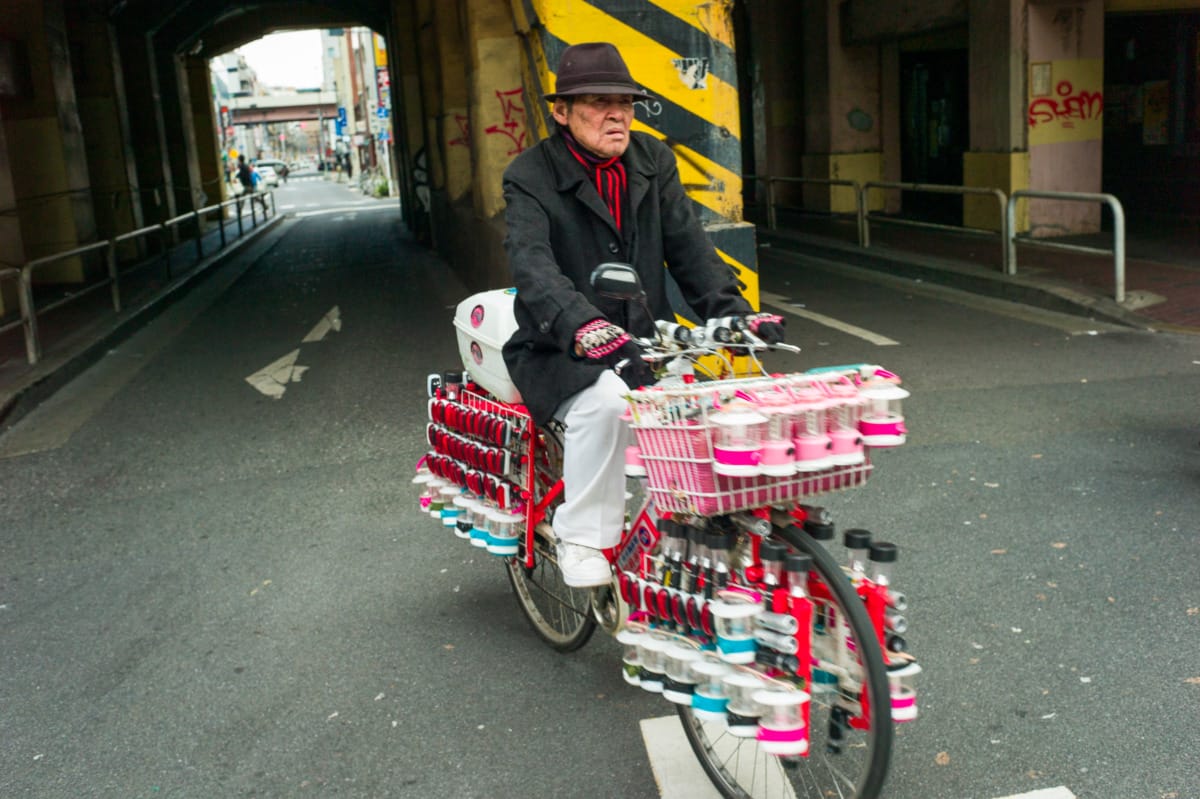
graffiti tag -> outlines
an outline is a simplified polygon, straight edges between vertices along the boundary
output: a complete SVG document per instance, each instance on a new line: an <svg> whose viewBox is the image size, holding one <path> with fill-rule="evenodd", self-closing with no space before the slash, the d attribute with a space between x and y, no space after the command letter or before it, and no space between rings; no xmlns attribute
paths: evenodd
<svg viewBox="0 0 1200 799"><path fill-rule="evenodd" d="M467 116L456 114L454 116L456 124L459 130L459 137L448 141L448 146L469 146L469 120Z"/></svg>
<svg viewBox="0 0 1200 799"><path fill-rule="evenodd" d="M1076 120L1081 121L1098 119L1103 114L1103 96L1102 92L1076 91L1070 81L1060 81L1055 89L1056 97L1045 97L1036 99L1028 105L1028 120L1030 127L1057 121L1064 127L1069 128L1074 127Z"/></svg>
<svg viewBox="0 0 1200 799"><path fill-rule="evenodd" d="M523 152L526 147L527 132L525 121L525 109L520 102L522 91L521 87L503 92L497 90L495 93L500 104L504 121L498 125L490 125L485 132L490 135L497 134L507 136L513 144L513 149L508 150L507 155L512 156Z"/></svg>

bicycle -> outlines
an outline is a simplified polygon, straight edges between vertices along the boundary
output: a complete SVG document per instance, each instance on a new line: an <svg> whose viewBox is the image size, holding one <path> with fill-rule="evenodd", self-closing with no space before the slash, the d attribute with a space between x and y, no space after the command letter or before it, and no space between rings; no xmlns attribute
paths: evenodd
<svg viewBox="0 0 1200 799"><path fill-rule="evenodd" d="M657 340L640 342L663 376L655 387L629 391L629 419L638 443L627 452L626 471L635 495L621 542L607 554L615 569L612 584L598 589L570 588L558 569L551 518L561 498L562 431L534 426L497 358L511 327L512 290L475 295L460 304L455 323L467 372L429 376L429 451L418 465L422 507L462 538L502 558L519 606L538 637L560 653L576 651L601 627L621 643L624 680L674 704L690 746L721 795L733 799L784 797L878 797L887 775L895 723L917 717L913 679L921 668L905 648L905 597L891 586L896 547L859 529L844 532L849 561L840 565L825 548L836 532L827 512L800 500L864 484L871 470L870 449L904 443L905 430L898 402L906 395L895 375L871 365L735 378L730 353L746 354L754 364L765 345L731 319L712 320L692 331L661 321ZM637 297L636 275L629 269L608 286L609 296ZM697 368L723 380L695 381Z"/></svg>

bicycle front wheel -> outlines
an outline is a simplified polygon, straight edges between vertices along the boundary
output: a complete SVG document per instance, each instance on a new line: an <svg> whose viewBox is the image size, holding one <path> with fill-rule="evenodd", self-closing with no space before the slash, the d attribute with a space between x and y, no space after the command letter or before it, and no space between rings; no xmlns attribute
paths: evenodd
<svg viewBox="0 0 1200 799"><path fill-rule="evenodd" d="M545 523L535 530L533 566L526 568L522 555L506 560L507 572L520 608L536 634L546 643L559 652L571 652L585 645L595 631L596 621L592 612L592 589L568 587L563 579L549 525ZM561 475L562 441L550 431L539 431L540 439L535 466L535 497L539 499L549 491Z"/></svg>
<svg viewBox="0 0 1200 799"><path fill-rule="evenodd" d="M787 759L763 752L755 739L735 737L723 723L700 720L687 705L676 706L686 735L703 768L722 795L728 799L874 799L880 795L889 764L894 733L886 667L876 635L863 603L843 571L823 547L796 527L776 531L789 545L813 558L813 569L829 589L831 600L815 619L840 621L857 654L837 684L816 683L810 692L809 755ZM862 712L857 691L865 690L867 698L866 729L849 721ZM814 630L814 641L819 635L828 638L828 629Z"/></svg>

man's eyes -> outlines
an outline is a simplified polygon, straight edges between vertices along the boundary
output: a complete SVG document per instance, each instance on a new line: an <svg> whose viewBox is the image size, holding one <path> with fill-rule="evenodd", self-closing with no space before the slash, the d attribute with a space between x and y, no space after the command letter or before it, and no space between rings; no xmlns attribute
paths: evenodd
<svg viewBox="0 0 1200 799"><path fill-rule="evenodd" d="M616 106L626 110L632 110L634 103L631 97L612 100L608 98L595 98L591 100L590 105L597 110L604 110L611 106Z"/></svg>

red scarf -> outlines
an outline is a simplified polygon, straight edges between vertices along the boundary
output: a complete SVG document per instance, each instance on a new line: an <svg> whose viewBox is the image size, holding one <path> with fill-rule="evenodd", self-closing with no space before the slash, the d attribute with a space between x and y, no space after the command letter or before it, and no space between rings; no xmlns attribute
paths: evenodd
<svg viewBox="0 0 1200 799"><path fill-rule="evenodd" d="M563 138L570 152L593 180L598 193L610 212L618 231L622 231L622 211L628 190L626 170L618 155L604 160L580 146L567 128L561 127Z"/></svg>

